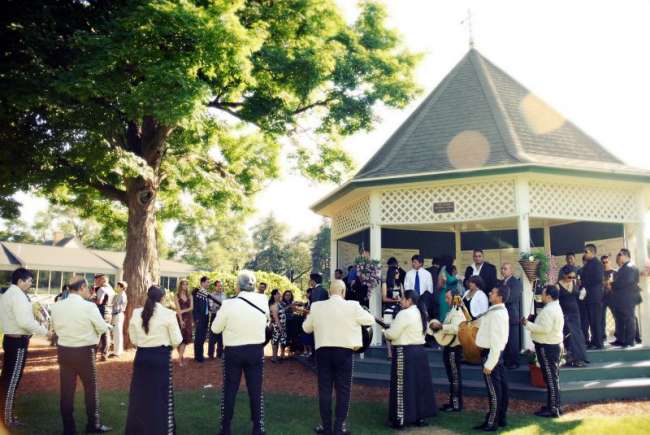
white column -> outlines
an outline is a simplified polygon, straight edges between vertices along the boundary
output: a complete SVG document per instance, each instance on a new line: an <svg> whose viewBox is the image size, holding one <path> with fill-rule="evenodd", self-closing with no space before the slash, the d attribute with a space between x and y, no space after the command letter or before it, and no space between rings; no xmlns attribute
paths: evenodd
<svg viewBox="0 0 650 435"><path fill-rule="evenodd" d="M638 204L638 210L640 222L634 225L635 239L635 245L630 245L634 257L633 259L640 271L644 273L646 263L648 259L647 248L647 237L645 223L646 219L647 208L645 200L645 192L641 191L639 195ZM650 289L648 285L648 276L642 274L639 284L641 288L642 297L644 302L640 305L640 325L642 342L647 346L650 341Z"/></svg>
<svg viewBox="0 0 650 435"><path fill-rule="evenodd" d="M518 214L518 243L519 253L530 252L530 236L529 215L530 211L529 192L529 187L527 179L523 178L516 179L515 187L516 207ZM522 313L525 318L530 314L533 298L532 284L525 275L522 276L523 292L522 297L523 309ZM523 347L527 349L532 349L534 348L530 334L527 329L523 329Z"/></svg>
<svg viewBox="0 0 650 435"><path fill-rule="evenodd" d="M330 232L330 281L334 280L335 271L338 267L338 239L334 236L333 232Z"/></svg>
<svg viewBox="0 0 650 435"><path fill-rule="evenodd" d="M370 227L370 255L371 259L381 261L381 198L379 192L372 192L370 195L369 207ZM369 308L371 313L378 318L382 318L381 287L380 285L372 289L371 295L369 301ZM382 330L376 323L373 328L373 335L372 346L380 346L382 343Z"/></svg>
<svg viewBox="0 0 650 435"><path fill-rule="evenodd" d="M455 264L459 272L461 269L461 264L460 264L462 252L461 243L461 228L460 224L454 224L455 246Z"/></svg>
<svg viewBox="0 0 650 435"><path fill-rule="evenodd" d="M543 229L544 231L544 251L546 255L550 256L552 252L551 244L550 227L550 226L547 220L545 220Z"/></svg>

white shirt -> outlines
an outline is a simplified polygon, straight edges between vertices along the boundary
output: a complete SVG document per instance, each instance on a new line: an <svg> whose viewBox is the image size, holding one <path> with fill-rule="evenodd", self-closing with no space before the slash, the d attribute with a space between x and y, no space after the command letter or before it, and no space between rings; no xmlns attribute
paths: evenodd
<svg viewBox="0 0 650 435"><path fill-rule="evenodd" d="M89 301L83 299L80 295L71 292L66 299L60 300L51 306L51 317L53 328L58 337L58 344L65 347L81 347L97 345L99 341L100 336L109 329L109 324L105 322L95 304Z"/></svg>
<svg viewBox="0 0 650 435"><path fill-rule="evenodd" d="M423 268L417 269L419 270L412 269L408 271L405 278L404 287L405 290L415 290L416 273L419 278L420 291L420 295L427 291L433 293L433 282L431 273Z"/></svg>
<svg viewBox="0 0 650 435"><path fill-rule="evenodd" d="M482 290L478 289L471 299L469 304L470 306L470 312L474 318L475 318L489 310L489 301L487 296ZM470 295L470 290L468 290L464 293L463 298L464 300L468 299Z"/></svg>
<svg viewBox="0 0 650 435"><path fill-rule="evenodd" d="M13 284L0 296L0 328L5 334L16 335L47 335L47 329L38 322L34 316L32 305L27 294L26 294L17 286Z"/></svg>
<svg viewBox="0 0 650 435"><path fill-rule="evenodd" d="M134 310L129 324L128 333L132 343L138 347L153 347L166 346L177 347L182 341L182 335L178 324L176 312L165 307L159 303L156 303L153 314L149 321L149 330L148 335L145 331L142 324L142 314L143 308L139 308Z"/></svg>
<svg viewBox="0 0 650 435"><path fill-rule="evenodd" d="M480 272L484 264L485 263L482 263L478 266L474 263L471 264L472 272L472 276L479 276L480 274Z"/></svg>
<svg viewBox="0 0 650 435"><path fill-rule="evenodd" d="M374 325L374 318L369 312L365 311L357 301L347 301L338 295L332 295L328 300L315 302L311 305L311 310L303 324L303 330L307 333L314 333L315 348L326 347L335 347L353 349L360 348L362 344L361 325Z"/></svg>
<svg viewBox="0 0 650 435"><path fill-rule="evenodd" d="M387 340L391 341L391 344L395 346L406 345L420 345L425 343L424 334L422 328L421 314L416 306L412 306L407 309L399 311L389 329L383 331Z"/></svg>
<svg viewBox="0 0 650 435"><path fill-rule="evenodd" d="M267 324L270 319L270 312L267 299L264 294L253 292L241 291L237 297L224 300L221 307L218 311L211 327L212 332L216 334L222 333L224 346L238 346L254 344L264 344L266 336L265 333ZM264 311L264 314L238 298L246 299Z"/></svg>
<svg viewBox="0 0 650 435"><path fill-rule="evenodd" d="M97 297L97 301L98 301L100 305L103 300L105 296L108 296L107 301L105 305L106 309L106 313L112 313L112 307L114 302L115 294L116 294L114 290L110 285L106 284L98 289L96 293Z"/></svg>
<svg viewBox="0 0 650 435"><path fill-rule="evenodd" d="M531 333L531 337L534 342L542 344L559 344L563 342L564 334L563 335L564 321L564 316L559 301L555 300L545 305L537 317L535 322L528 322L524 325Z"/></svg>
<svg viewBox="0 0 650 435"><path fill-rule="evenodd" d="M112 312L114 315L122 313L125 311L128 303L128 299L126 291L123 290L121 293L115 295L113 302L113 307Z"/></svg>
<svg viewBox="0 0 650 435"><path fill-rule="evenodd" d="M461 309L451 308L448 312L442 324L442 331L448 334L452 334L456 336L452 342L447 346L452 347L458 346L461 344L458 337L458 328L462 322L466 321L465 315ZM430 329L426 329L428 334L433 335Z"/></svg>
<svg viewBox="0 0 650 435"><path fill-rule="evenodd" d="M507 344L509 332L509 316L504 304L496 304L489 308L487 314L482 317L476 339L476 345L483 349L489 349L488 357L483 367L492 370L497 364L501 353Z"/></svg>

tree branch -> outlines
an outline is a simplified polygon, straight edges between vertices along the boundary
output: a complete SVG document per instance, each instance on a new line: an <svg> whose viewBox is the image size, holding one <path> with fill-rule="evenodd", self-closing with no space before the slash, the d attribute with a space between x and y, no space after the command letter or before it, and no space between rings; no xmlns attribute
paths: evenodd
<svg viewBox="0 0 650 435"><path fill-rule="evenodd" d="M59 156L57 160L59 164L67 169L68 175L75 179L82 184L85 184L97 190L109 199L115 200L126 206L127 204L127 192L114 186L97 179L94 180L90 179L84 179L77 174L82 174L87 172L87 171L70 163L69 161Z"/></svg>

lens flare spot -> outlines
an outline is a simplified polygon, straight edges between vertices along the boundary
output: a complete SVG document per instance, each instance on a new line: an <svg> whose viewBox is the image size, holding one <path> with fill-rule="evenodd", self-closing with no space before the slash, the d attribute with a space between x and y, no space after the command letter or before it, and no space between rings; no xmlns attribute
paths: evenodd
<svg viewBox="0 0 650 435"><path fill-rule="evenodd" d="M527 124L534 133L539 135L549 133L558 129L563 126L566 121L564 117L539 98L533 94L529 94L523 98L520 104L520 110Z"/></svg>
<svg viewBox="0 0 650 435"><path fill-rule="evenodd" d="M462 169L482 167L487 162L490 152L490 144L486 137L478 131L470 130L466 130L455 136L449 143L447 147L447 152L448 160L454 168Z"/></svg>

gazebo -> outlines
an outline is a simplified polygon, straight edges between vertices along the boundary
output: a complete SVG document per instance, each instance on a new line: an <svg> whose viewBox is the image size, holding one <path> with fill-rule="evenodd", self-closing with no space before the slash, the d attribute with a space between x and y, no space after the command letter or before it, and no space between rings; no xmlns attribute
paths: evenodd
<svg viewBox="0 0 650 435"><path fill-rule="evenodd" d="M472 248L484 248L487 260L497 265L506 261L516 265L520 254L535 248L543 249L560 266L566 253L576 251L579 262L585 243L594 242L599 248L599 254L615 254L624 245L631 250L635 264L645 266L648 255L644 221L650 202L650 172L628 166L477 51L472 48L354 177L314 205L314 211L331 219L331 271L351 265L360 248L369 249L371 257L385 264L388 257L395 256L406 269L412 254L418 253L429 259L435 256L448 255L453 256L460 273L470 263ZM644 278L640 321L644 343L650 343L650 295ZM376 288L372 293L370 307L374 315L381 316L381 295ZM523 277L525 287L524 310L530 309L532 300L531 284ZM381 334L375 332L376 344L380 344Z"/></svg>

